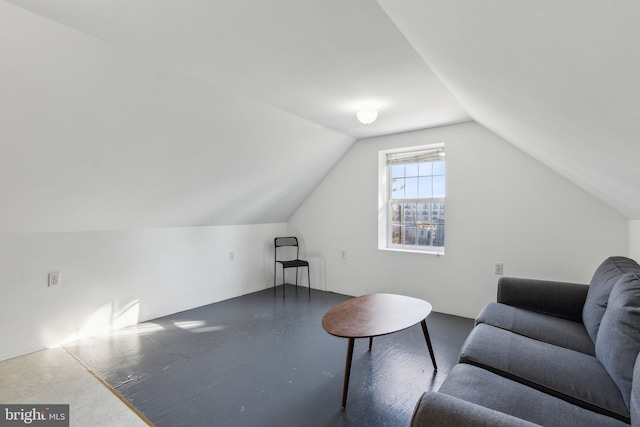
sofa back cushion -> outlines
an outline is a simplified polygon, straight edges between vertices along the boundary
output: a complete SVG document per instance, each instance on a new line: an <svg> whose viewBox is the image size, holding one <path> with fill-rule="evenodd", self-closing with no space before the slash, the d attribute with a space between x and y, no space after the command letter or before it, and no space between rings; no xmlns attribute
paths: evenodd
<svg viewBox="0 0 640 427"><path fill-rule="evenodd" d="M640 266L634 260L624 257L610 257L603 262L597 269L591 281L583 309L582 316L584 325L590 337L595 344L602 317L604 316L611 290L619 278L626 273L632 272L640 274Z"/></svg>
<svg viewBox="0 0 640 427"><path fill-rule="evenodd" d="M640 351L640 276L634 273L627 273L618 280L611 291L606 311L601 322L596 342L596 357L600 362L616 384L620 390L628 408L630 408L630 404L634 365Z"/></svg>
<svg viewBox="0 0 640 427"><path fill-rule="evenodd" d="M636 359L633 375L630 413L631 423L632 427L640 427L640 354Z"/></svg>

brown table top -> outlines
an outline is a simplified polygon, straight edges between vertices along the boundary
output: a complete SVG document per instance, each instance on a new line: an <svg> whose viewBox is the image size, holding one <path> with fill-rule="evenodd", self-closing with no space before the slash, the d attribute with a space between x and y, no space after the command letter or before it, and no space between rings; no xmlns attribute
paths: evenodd
<svg viewBox="0 0 640 427"><path fill-rule="evenodd" d="M338 337L351 338L362 338L379 336L399 331L410 327L422 321L430 314L432 307L430 303L422 300L406 296L391 294L371 294L350 299L331 308L324 316L322 320L322 326L329 333Z"/></svg>

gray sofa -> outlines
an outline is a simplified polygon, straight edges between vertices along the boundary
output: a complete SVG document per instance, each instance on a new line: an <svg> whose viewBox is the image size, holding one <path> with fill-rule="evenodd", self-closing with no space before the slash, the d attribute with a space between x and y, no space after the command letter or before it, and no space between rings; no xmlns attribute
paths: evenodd
<svg viewBox="0 0 640 427"><path fill-rule="evenodd" d="M622 257L613 257L604 261L595 272L590 285L503 277L498 283L497 303L489 303L477 317L475 326L462 347L458 360L438 392L425 392L416 406L411 426L530 426L534 425L557 426L640 426L640 270L640 266L633 260Z"/></svg>

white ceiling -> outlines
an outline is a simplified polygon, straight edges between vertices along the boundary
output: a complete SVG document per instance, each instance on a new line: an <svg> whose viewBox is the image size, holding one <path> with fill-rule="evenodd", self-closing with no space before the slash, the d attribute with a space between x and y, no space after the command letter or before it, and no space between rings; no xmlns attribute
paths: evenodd
<svg viewBox="0 0 640 427"><path fill-rule="evenodd" d="M3 195L0 231L49 231L285 222L356 139L466 121L473 118L630 217L640 220L640 201L633 189L640 181L638 131L640 58L638 52L640 7L634 2L462 0L233 0L109 0L1 0L0 5L0 129L0 191ZM363 103L374 103L380 110L379 120L367 127L356 122L355 111Z"/></svg>
<svg viewBox="0 0 640 427"><path fill-rule="evenodd" d="M385 12L474 119L608 204L630 219L640 219L640 78L640 2L633 0L519 0L378 0Z"/></svg>
<svg viewBox="0 0 640 427"><path fill-rule="evenodd" d="M109 1L57 0L53 2L38 0L5 0L42 16L112 44L141 57L171 66L217 87L248 97L355 138L392 133L470 120L469 116L377 4L371 0L180 0L121 0ZM355 118L355 111L365 103L375 104L380 110L380 120L369 126L362 126Z"/></svg>

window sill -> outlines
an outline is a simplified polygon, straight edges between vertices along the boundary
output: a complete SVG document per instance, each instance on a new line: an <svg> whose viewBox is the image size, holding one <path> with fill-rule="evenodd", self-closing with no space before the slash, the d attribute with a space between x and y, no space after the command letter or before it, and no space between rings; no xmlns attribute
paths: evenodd
<svg viewBox="0 0 640 427"><path fill-rule="evenodd" d="M445 251L423 250L404 248L397 248L381 247L377 248L382 251L399 252L416 253L423 254L441 256L445 255Z"/></svg>

